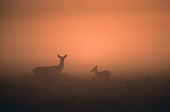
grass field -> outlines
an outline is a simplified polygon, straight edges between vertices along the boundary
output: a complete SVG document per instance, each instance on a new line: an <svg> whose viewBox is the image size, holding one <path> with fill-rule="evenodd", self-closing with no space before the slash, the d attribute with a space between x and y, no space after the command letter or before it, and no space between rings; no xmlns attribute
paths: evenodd
<svg viewBox="0 0 170 112"><path fill-rule="evenodd" d="M40 82L36 82L33 75L14 76L2 77L0 79L0 111L3 112L170 112L170 75L168 71L164 73L156 74L146 74L134 77L127 76L121 75L116 77L112 77L109 81L102 82L94 78L89 79L74 77L66 74L62 74L51 80L47 80Z"/></svg>

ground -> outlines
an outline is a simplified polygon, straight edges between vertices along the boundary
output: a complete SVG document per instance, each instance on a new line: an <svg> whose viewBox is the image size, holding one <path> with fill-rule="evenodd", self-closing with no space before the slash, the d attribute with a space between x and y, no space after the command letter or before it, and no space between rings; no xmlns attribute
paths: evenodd
<svg viewBox="0 0 170 112"><path fill-rule="evenodd" d="M113 77L109 80L111 81L103 82L100 81L95 78L89 79L80 78L67 75L68 74L63 74L63 76L56 77L55 79L48 81L36 82L33 75L14 76L4 77L0 77L0 103L1 109L0 107L1 112L18 112L22 111L27 112L153 112L170 112L170 80L169 73L163 73L165 74L153 75L155 74L138 76L134 78L129 76L125 77L121 75L121 76Z"/></svg>

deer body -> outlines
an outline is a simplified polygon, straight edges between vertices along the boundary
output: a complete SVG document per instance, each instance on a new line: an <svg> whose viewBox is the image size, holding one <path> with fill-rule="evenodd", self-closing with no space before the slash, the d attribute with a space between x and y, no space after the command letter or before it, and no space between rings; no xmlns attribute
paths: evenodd
<svg viewBox="0 0 170 112"><path fill-rule="evenodd" d="M46 79L47 77L47 79L52 78L54 78L56 74L58 74L63 70L64 66L64 60L67 56L68 55L62 56L58 55L59 59L60 57L60 62L58 66L54 66L44 67L37 67L33 69L34 77L35 75L36 80L42 79Z"/></svg>
<svg viewBox="0 0 170 112"><path fill-rule="evenodd" d="M96 65L95 68L92 69L91 72L94 72L96 76L97 76L99 80L109 80L111 75L111 72L106 70L104 71L98 72L97 67Z"/></svg>

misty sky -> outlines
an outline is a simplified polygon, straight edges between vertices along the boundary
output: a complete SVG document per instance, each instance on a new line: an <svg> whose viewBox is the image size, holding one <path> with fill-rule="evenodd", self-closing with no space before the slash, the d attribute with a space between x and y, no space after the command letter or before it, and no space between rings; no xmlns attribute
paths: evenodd
<svg viewBox="0 0 170 112"><path fill-rule="evenodd" d="M170 67L170 12L170 0L93 0L0 0L0 54L1 68L11 68L16 67L25 69L29 68L29 70L37 66L48 66L58 64L59 60L57 54L63 55L68 54L65 64L65 70L88 70L97 65L102 69L106 69L138 67Z"/></svg>

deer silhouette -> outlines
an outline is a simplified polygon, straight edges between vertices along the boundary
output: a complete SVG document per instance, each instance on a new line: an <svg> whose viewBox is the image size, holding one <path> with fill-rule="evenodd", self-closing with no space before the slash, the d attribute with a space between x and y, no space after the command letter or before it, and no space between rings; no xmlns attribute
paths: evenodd
<svg viewBox="0 0 170 112"><path fill-rule="evenodd" d="M60 58L60 62L58 66L54 66L44 67L37 67L33 69L34 77L35 75L36 80L47 79L52 79L53 78L63 70L64 66L64 60L67 56L68 55L62 56L58 55L58 58Z"/></svg>
<svg viewBox="0 0 170 112"><path fill-rule="evenodd" d="M97 67L96 65L91 71L92 72L94 72L96 76L97 76L99 80L105 81L110 79L111 73L110 71L104 71L98 72Z"/></svg>

